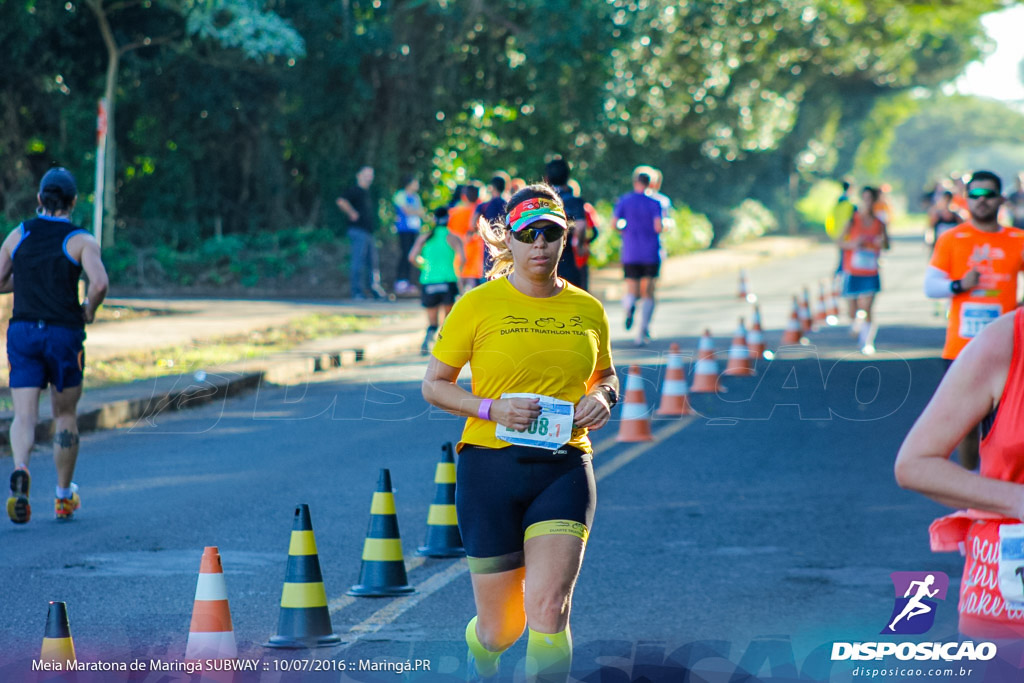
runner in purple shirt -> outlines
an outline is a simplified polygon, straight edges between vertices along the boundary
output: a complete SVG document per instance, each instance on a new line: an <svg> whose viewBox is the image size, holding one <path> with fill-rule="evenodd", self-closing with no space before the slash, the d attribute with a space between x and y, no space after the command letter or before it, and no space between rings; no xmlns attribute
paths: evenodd
<svg viewBox="0 0 1024 683"><path fill-rule="evenodd" d="M641 346L650 338L649 327L654 308L655 283L660 271L660 234L662 230L662 208L658 201L645 194L650 184L650 175L641 172L634 175L633 182L634 192L622 196L614 209L614 222L621 235L621 256L626 284L626 293L623 299L623 304L626 311L625 327L629 331L633 325L636 303L639 297L642 304L641 324L637 332L636 344Z"/></svg>

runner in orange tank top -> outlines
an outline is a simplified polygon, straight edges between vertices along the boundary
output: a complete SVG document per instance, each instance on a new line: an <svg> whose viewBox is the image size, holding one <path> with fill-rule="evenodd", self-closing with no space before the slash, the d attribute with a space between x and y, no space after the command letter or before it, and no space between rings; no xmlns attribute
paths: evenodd
<svg viewBox="0 0 1024 683"><path fill-rule="evenodd" d="M859 335L859 346L864 354L874 354L874 339L877 328L873 323L872 312L875 296L881 289L878 263L881 250L890 248L885 222L875 212L880 192L874 187L866 187L862 190L860 202L839 240L840 247L843 251L842 273L843 279L843 297L848 300L851 323L851 334Z"/></svg>
<svg viewBox="0 0 1024 683"><path fill-rule="evenodd" d="M464 258L457 257L455 263L456 271L460 279L460 291L464 293L481 283L483 279L484 244L476 225L471 225L471 220L479 203L479 187L471 184L464 187L459 204L449 209L449 232L459 237L463 244Z"/></svg>
<svg viewBox="0 0 1024 683"><path fill-rule="evenodd" d="M987 171L978 171L972 175L967 187L970 206L970 220L945 232L938 238L925 278L925 294L932 298L952 298L942 357L951 363L987 324L1014 308L1018 304L1017 274L1024 269L1024 231L999 225L997 218L1002 201L1000 177ZM960 462L971 470L977 465L977 434L971 432L959 450Z"/></svg>
<svg viewBox="0 0 1024 683"><path fill-rule="evenodd" d="M897 456L895 471L897 483L946 505L964 509L931 523L930 532L933 551L963 550L966 557L959 602L961 633L975 639L1015 641L1019 649L1024 635L1024 572L1014 571L1024 565L1024 426L1018 419L1024 409L1024 310L1019 309L990 323L962 353L907 436ZM967 471L948 460L953 447L982 420L991 425L980 445L981 467L978 473Z"/></svg>

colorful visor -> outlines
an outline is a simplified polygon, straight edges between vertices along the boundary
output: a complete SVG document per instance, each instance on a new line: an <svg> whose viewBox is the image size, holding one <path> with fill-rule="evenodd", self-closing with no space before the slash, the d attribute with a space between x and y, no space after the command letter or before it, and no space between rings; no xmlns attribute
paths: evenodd
<svg viewBox="0 0 1024 683"><path fill-rule="evenodd" d="M563 208L550 199L540 198L531 198L519 204L512 210L507 219L509 229L513 232L517 232L538 221L545 220L567 230L567 221Z"/></svg>

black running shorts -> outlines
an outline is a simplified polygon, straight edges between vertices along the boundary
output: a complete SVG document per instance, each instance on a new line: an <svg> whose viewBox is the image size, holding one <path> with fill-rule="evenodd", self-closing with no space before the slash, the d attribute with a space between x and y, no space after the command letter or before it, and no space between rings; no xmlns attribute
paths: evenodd
<svg viewBox="0 0 1024 683"><path fill-rule="evenodd" d="M585 542L593 521L596 504L596 483L590 455L576 448L564 446L554 451L518 446L494 449L465 445L460 452L457 465L456 508L459 528L467 554L471 573L495 573L524 567L524 541L535 536L561 534L576 536Z"/></svg>
<svg viewBox="0 0 1024 683"><path fill-rule="evenodd" d="M628 279L657 278L660 273L660 262L651 264L623 264L624 278Z"/></svg>

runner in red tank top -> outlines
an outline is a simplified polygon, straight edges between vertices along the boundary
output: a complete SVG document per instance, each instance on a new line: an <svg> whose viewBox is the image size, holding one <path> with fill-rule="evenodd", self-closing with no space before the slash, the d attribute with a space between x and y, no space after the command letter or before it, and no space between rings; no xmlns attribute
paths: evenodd
<svg viewBox="0 0 1024 683"><path fill-rule="evenodd" d="M1024 566L1024 553L1009 552L1006 548L1024 547L1021 542L1002 543L1009 539L1024 539L1024 424L1018 419L1024 409L1024 309L1016 309L985 327L953 364L901 447L895 465L896 480L902 487L921 492L939 502L962 510L933 522L930 528L932 550L939 551L961 550L966 556L960 595L960 632L974 638L1015 640L1019 646L1024 638L1024 578L1014 568ZM980 444L980 473L969 472L951 461L948 456L966 433L994 412L996 417Z"/></svg>

